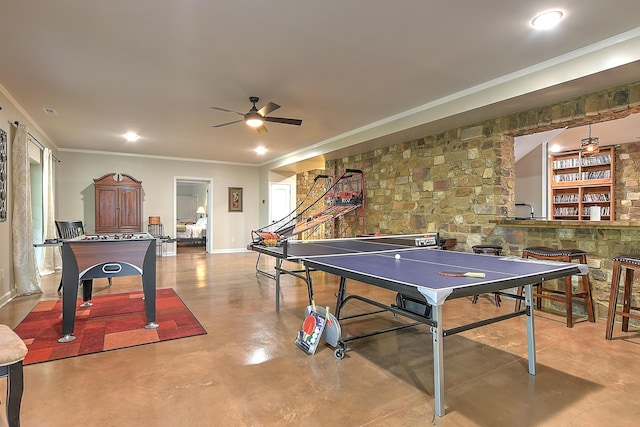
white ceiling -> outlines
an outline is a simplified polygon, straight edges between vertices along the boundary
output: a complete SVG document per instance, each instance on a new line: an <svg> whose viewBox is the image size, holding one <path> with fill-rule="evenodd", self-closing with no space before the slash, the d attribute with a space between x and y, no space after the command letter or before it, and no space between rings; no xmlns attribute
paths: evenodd
<svg viewBox="0 0 640 427"><path fill-rule="evenodd" d="M279 167L323 154L330 157L370 147L431 133L640 79L640 0L585 1L505 0L429 2L422 0L362 0L310 2L297 0L252 1L150 0L26 0L2 2L0 88L17 102L53 146L63 150L85 150L195 159L257 165L272 163ZM268 123L269 134L261 136L242 123L214 129L210 126L236 119L237 115L209 109L213 105L246 113L250 107L248 96L260 96L259 107L272 100L283 107L272 115L304 119L301 127ZM533 15L553 7L565 10L565 18L555 31L537 32L528 25ZM136 143L125 142L121 135L131 129L143 137ZM259 144L267 148L267 154L259 157L253 150ZM53 108L58 115L47 115L42 109Z"/></svg>

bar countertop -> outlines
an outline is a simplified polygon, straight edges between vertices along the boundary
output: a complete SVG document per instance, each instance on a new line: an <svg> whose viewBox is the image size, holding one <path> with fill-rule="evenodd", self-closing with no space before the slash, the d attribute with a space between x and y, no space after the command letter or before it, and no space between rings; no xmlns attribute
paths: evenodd
<svg viewBox="0 0 640 427"><path fill-rule="evenodd" d="M558 228L581 229L615 229L640 230L640 221L623 220L609 221L565 220L528 219L516 219L500 217L488 222L504 227L517 227Z"/></svg>

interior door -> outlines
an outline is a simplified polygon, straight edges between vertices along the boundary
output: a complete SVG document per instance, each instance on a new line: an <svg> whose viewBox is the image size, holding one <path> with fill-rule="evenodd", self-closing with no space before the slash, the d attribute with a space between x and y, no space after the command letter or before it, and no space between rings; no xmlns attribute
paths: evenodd
<svg viewBox="0 0 640 427"><path fill-rule="evenodd" d="M274 183L270 183L270 214L269 219L270 223L280 220L284 218L291 213L292 209L291 196L291 184Z"/></svg>

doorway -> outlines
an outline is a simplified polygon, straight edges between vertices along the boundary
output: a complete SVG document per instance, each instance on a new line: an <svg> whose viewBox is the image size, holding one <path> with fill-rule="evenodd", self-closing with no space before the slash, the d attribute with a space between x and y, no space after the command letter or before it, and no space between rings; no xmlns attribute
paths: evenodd
<svg viewBox="0 0 640 427"><path fill-rule="evenodd" d="M176 251L203 252L210 253L213 247L213 221L211 208L213 204L212 193L213 179L192 177L174 177L174 217L173 234L176 238Z"/></svg>

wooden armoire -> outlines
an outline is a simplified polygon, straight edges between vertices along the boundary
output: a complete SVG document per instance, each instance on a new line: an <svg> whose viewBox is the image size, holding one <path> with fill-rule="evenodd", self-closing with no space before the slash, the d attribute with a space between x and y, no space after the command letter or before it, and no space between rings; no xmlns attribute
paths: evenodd
<svg viewBox="0 0 640 427"><path fill-rule="evenodd" d="M110 173L94 180L95 194L95 234L131 233L142 231L142 183L128 174Z"/></svg>

